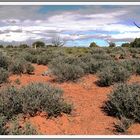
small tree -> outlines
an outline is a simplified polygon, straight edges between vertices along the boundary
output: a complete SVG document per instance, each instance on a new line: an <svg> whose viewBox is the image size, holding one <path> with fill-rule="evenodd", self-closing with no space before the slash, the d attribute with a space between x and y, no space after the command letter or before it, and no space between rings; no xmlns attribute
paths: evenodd
<svg viewBox="0 0 140 140"><path fill-rule="evenodd" d="M26 44L21 44L20 43L19 48L28 48L30 47Z"/></svg>
<svg viewBox="0 0 140 140"><path fill-rule="evenodd" d="M130 47L135 48L140 48L140 38L136 38L133 42L130 43Z"/></svg>
<svg viewBox="0 0 140 140"><path fill-rule="evenodd" d="M113 42L109 42L109 47L112 48L116 47L116 44Z"/></svg>
<svg viewBox="0 0 140 140"><path fill-rule="evenodd" d="M51 42L54 48L55 47L63 47L65 43L65 42L60 36L56 35L52 38Z"/></svg>
<svg viewBox="0 0 140 140"><path fill-rule="evenodd" d="M98 47L99 47L95 42L91 42L93 43L90 43L89 47L91 48Z"/></svg>
<svg viewBox="0 0 140 140"><path fill-rule="evenodd" d="M6 48L14 48L14 46L12 45L7 45Z"/></svg>
<svg viewBox="0 0 140 140"><path fill-rule="evenodd" d="M130 43L124 43L120 46L123 47L128 47L126 48L130 47Z"/></svg>
<svg viewBox="0 0 140 140"><path fill-rule="evenodd" d="M45 43L41 41L37 41L32 44L32 45L35 49L41 47L45 47Z"/></svg>
<svg viewBox="0 0 140 140"><path fill-rule="evenodd" d="M4 48L4 46L2 45L0 45L0 48Z"/></svg>

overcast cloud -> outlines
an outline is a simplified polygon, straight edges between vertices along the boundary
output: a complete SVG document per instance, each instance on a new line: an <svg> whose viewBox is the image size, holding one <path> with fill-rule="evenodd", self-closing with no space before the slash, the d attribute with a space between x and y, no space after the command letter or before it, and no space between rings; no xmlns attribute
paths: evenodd
<svg viewBox="0 0 140 140"><path fill-rule="evenodd" d="M132 41L135 37L140 37L140 30L133 24L133 20L139 24L140 24L140 17L139 12L140 6L104 6L106 5L98 6L66 6L0 6L0 43L8 42L10 43L15 42L20 43L31 42L35 40L42 40L48 43L55 34L57 34L67 41L67 45L71 46L78 45L84 45L88 46L91 41L95 41L98 44L104 46L106 41L112 41L118 43L128 42Z"/></svg>

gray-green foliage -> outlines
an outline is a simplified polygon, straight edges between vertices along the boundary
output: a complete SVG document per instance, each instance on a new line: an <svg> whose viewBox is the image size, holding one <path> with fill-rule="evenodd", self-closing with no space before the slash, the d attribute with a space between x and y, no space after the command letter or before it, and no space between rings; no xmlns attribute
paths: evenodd
<svg viewBox="0 0 140 140"><path fill-rule="evenodd" d="M119 117L119 118L123 116L123 117L136 121L140 122L140 112L139 108L140 104L140 85L135 83L131 84L120 84L115 88L114 89L108 96L108 100L105 104L104 109L108 114L114 116Z"/></svg>
<svg viewBox="0 0 140 140"><path fill-rule="evenodd" d="M49 85L51 84L39 83L32 83L28 85L23 87L22 87L19 89L15 87L7 87L3 89L0 90L0 112L8 119L21 113L28 114L32 116L34 116L38 111L40 112L44 111L48 113L49 116L57 116L61 114L62 112L69 113L71 112L72 108L72 106L64 101L63 97L62 96L62 90L53 86Z"/></svg>
<svg viewBox="0 0 140 140"><path fill-rule="evenodd" d="M107 66L103 68L102 69L98 74L99 78L98 84L101 86L108 86L118 82L125 82L129 78L131 73L126 69L124 67L117 64L111 66Z"/></svg>

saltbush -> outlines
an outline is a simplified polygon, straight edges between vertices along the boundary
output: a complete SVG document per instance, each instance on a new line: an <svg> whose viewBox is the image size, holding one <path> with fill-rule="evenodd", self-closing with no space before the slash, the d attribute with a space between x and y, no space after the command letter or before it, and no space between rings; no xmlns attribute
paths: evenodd
<svg viewBox="0 0 140 140"><path fill-rule="evenodd" d="M0 68L0 84L4 83L8 81L9 75L8 71L4 70L6 69Z"/></svg>
<svg viewBox="0 0 140 140"><path fill-rule="evenodd" d="M38 64L41 65L39 64L46 65L47 65L49 61L49 56L44 54L42 56L42 54L38 56L37 59L37 64Z"/></svg>
<svg viewBox="0 0 140 140"><path fill-rule="evenodd" d="M33 63L37 63L37 56L39 55L34 55L28 52L25 52L21 54L21 57L25 59L27 61Z"/></svg>
<svg viewBox="0 0 140 140"><path fill-rule="evenodd" d="M119 84L108 96L108 100L109 101L105 102L104 109L108 114L108 115L115 116L120 118L122 116L129 119L140 122L140 108L139 110L140 104L140 85L135 83L131 84Z"/></svg>
<svg viewBox="0 0 140 140"><path fill-rule="evenodd" d="M98 74L99 78L98 85L103 86L109 86L115 83L119 82L123 82L127 81L127 80L130 76L130 72L126 69L123 67L119 65L115 65L113 66L107 66L103 68L102 69Z"/></svg>
<svg viewBox="0 0 140 140"><path fill-rule="evenodd" d="M31 63L27 62L26 60L21 58L16 58L18 59L13 60L13 62L9 67L9 71L13 73L14 74L20 74L24 73L31 74L34 70L34 68Z"/></svg>
<svg viewBox="0 0 140 140"><path fill-rule="evenodd" d="M5 116L2 114L0 114L0 135L6 135L7 133L6 124L7 120Z"/></svg>
<svg viewBox="0 0 140 140"><path fill-rule="evenodd" d="M13 121L12 121L11 125L8 129L7 127L7 131L6 129L8 135L37 135L38 133L34 127L29 123L25 123L24 126L21 126L18 121L20 120L15 120Z"/></svg>
<svg viewBox="0 0 140 140"><path fill-rule="evenodd" d="M61 114L62 112L70 114L69 113L71 112L72 108L72 106L71 105L66 103L63 98L62 95L63 91L60 89L55 87L48 84L42 83L30 83L29 85L22 87L19 89L18 89L15 87L8 87L0 90L0 112L8 119L12 118L12 117L17 115L21 113L26 114L30 114L28 115L33 116L38 112L47 112L49 116L57 116Z"/></svg>
<svg viewBox="0 0 140 140"><path fill-rule="evenodd" d="M10 62L8 57L6 56L7 55L2 52L0 52L0 67L5 68L3 69L8 69L9 62Z"/></svg>
<svg viewBox="0 0 140 140"><path fill-rule="evenodd" d="M31 115L31 116L35 115L39 110L39 112L43 111L47 112L49 116L56 116L60 114L60 113L65 111L62 110L66 110L67 106L64 103L64 101L62 97L62 92L64 92L60 89L52 86L48 84L38 83L32 83L28 85L24 87L23 87L20 89L21 99L20 99L22 103L22 109L23 113L26 113ZM66 113L70 113L70 110L69 112L65 112Z"/></svg>
<svg viewBox="0 0 140 140"><path fill-rule="evenodd" d="M14 59L12 63L9 67L9 71L13 73L14 74L20 74L24 73L24 65L26 61L24 59L16 58L18 59Z"/></svg>
<svg viewBox="0 0 140 140"><path fill-rule="evenodd" d="M116 132L123 133L127 133L128 128L133 124L133 120L125 118L126 117L121 117L120 120L119 120L114 124L115 130Z"/></svg>
<svg viewBox="0 0 140 140"><path fill-rule="evenodd" d="M2 114L8 118L8 119L12 117L14 115L16 115L22 112L22 106L21 102L19 98L19 91L14 87L6 87L8 88L1 89L0 92L0 110L1 114Z"/></svg>
<svg viewBox="0 0 140 140"><path fill-rule="evenodd" d="M76 81L76 80L84 75L84 70L77 59L71 58L70 57L66 58L62 57L64 58L58 58L53 60L49 66L51 72L55 77L56 75L56 80L60 82L71 81Z"/></svg>
<svg viewBox="0 0 140 140"><path fill-rule="evenodd" d="M32 64L28 62L28 63L25 64L25 73L29 74L33 73L35 69L33 65Z"/></svg>

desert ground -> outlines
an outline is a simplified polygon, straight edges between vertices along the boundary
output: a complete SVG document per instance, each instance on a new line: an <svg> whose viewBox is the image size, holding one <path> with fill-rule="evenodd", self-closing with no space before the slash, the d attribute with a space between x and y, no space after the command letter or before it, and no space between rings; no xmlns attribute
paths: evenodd
<svg viewBox="0 0 140 140"><path fill-rule="evenodd" d="M8 72L7 78L1 78L0 97L0 101L2 101L0 105L1 116L1 134L24 135L32 135L36 134L47 135L123 135L121 134L130 135L140 135L140 126L138 118L139 117L138 113L139 109L134 112L131 109L132 114L127 113L123 113L124 109L129 110L134 103L134 108L139 108L140 103L139 101L140 95L137 94L140 90L140 65L139 61L140 57L140 48L102 48L98 47L88 48L48 48L7 48L1 49L0 64L2 68L1 74ZM63 94L60 98L67 103L62 108L58 108L59 104L53 105L57 102L55 92L58 90L52 91L54 87L62 90ZM107 102L112 99L112 106L114 102L116 103L109 111L116 112L112 115L111 115L105 111L104 107L107 106ZM46 101L37 96L47 93L47 97L45 96ZM120 88L120 97L116 96L115 91ZM45 84L53 86L49 90L45 89ZM34 83L38 84L39 83L43 84L42 89L37 85L33 86ZM131 106L129 108L125 107L123 109L122 104ZM128 87L133 85L137 90ZM14 95L17 92L23 96ZM49 94L54 94L54 96L49 98ZM109 95L114 95L114 98L110 98ZM123 90L120 86L128 88ZM14 91L10 89L7 88L14 87ZM125 98L122 98L121 94L123 94ZM130 94L136 95L135 98ZM48 102L44 105L42 102ZM5 116L5 122L2 120ZM127 90L130 95L127 95ZM7 77L5 75L1 77ZM31 84L31 87L27 86ZM39 102L39 99L43 101ZM28 126L24 126L28 123Z"/></svg>

